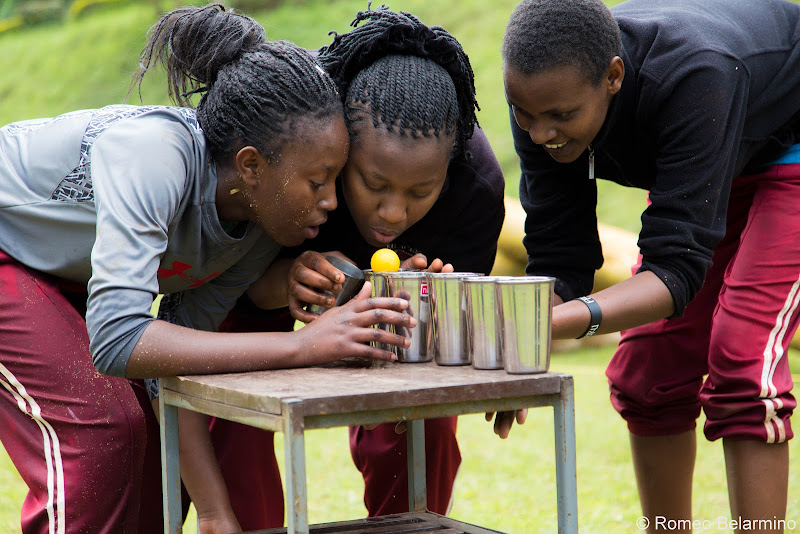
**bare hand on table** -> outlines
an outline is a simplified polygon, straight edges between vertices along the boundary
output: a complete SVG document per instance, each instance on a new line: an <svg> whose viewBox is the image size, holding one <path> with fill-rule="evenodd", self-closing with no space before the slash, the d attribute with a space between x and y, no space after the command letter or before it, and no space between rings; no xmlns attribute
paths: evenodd
<svg viewBox="0 0 800 534"><path fill-rule="evenodd" d="M318 365L335 362L343 358L354 357L391 361L396 359L396 354L369 344L378 343L389 344L405 348L410 344L409 338L378 328L369 327L380 323L391 324L401 330L414 327L417 322L415 318L404 312L408 305L408 300L392 297L370 297L371 287L368 281L359 293L347 304L332 308L319 316L312 322L294 333L301 338L301 346L306 347L307 360L301 365Z"/></svg>
<svg viewBox="0 0 800 534"><path fill-rule="evenodd" d="M498 412L496 415L494 425L494 433L502 439L507 439L515 420L519 425L524 424L527 417L527 409L522 409L522 410L503 412ZM486 413L485 416L486 421L490 422L495 414L493 413Z"/></svg>

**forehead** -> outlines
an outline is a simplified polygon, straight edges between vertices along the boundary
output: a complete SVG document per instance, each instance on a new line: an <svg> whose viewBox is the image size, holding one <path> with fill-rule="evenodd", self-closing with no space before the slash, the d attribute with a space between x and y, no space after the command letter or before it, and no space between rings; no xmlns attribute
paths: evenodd
<svg viewBox="0 0 800 534"><path fill-rule="evenodd" d="M349 137L344 120L341 116L334 116L316 121L299 121L292 125L292 137L285 143L279 160L284 162L291 161L293 165L299 165L306 168L330 165L340 161L340 167L347 157L349 146Z"/></svg>
<svg viewBox="0 0 800 534"><path fill-rule="evenodd" d="M413 137L408 134L403 135L388 131L384 128L373 128L370 122L368 127L360 127L357 140L351 147L349 161L360 167L362 172L389 179L412 176L427 180L436 178L445 173L453 149L454 135L440 134L439 138L434 136L422 137Z"/></svg>

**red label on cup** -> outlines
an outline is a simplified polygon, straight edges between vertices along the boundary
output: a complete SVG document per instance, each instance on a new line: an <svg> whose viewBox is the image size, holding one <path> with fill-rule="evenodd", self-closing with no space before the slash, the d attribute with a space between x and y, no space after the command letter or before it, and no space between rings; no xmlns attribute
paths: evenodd
<svg viewBox="0 0 800 534"><path fill-rule="evenodd" d="M421 283L420 296L422 297L426 297L429 295L427 282L423 282Z"/></svg>

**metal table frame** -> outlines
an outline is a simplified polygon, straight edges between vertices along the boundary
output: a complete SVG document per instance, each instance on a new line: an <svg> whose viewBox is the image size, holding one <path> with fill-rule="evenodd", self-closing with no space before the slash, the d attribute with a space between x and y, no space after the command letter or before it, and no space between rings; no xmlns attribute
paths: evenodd
<svg viewBox="0 0 800 534"><path fill-rule="evenodd" d="M165 533L182 533L177 414L178 407L284 434L287 519L289 533L309 533L306 484L305 444L304 431L309 429L391 422L407 420L409 491L410 511L426 512L424 419L475 413L484 413L550 406L554 409L555 461L557 492L558 533L578 533L573 381L571 376L558 373L510 375L500 371L477 371L469 367L442 367L431 364L396 364L391 368L364 369L314 368L268 371L236 374L162 378L159 398Z"/></svg>

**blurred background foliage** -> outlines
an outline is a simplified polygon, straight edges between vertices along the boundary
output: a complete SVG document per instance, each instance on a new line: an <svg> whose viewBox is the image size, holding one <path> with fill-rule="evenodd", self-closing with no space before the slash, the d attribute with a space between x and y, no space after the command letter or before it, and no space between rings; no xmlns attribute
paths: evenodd
<svg viewBox="0 0 800 534"><path fill-rule="evenodd" d="M175 0L0 0L0 28L12 18L27 12L28 21L15 28L0 32L0 99L0 124L122 102L127 94L131 74L135 71L148 29L163 12L191 3ZM500 47L505 24L517 0L494 0L489 5L483 0L386 0L390 8L412 12L427 24L444 26L462 43L471 60L476 79L477 96L481 109L478 118L489 138L506 175L506 192L512 196L518 196L518 161L511 142L508 113L502 86ZM252 16L266 27L268 39L286 39L308 48L317 48L330 42L329 31L346 32L357 11L367 8L367 0L223 0L225 6ZM644 206L643 192L599 181L600 193L598 216L604 222L638 233L640 213ZM163 72L152 72L142 85L141 102L137 93L131 95L129 103L168 104Z"/></svg>

